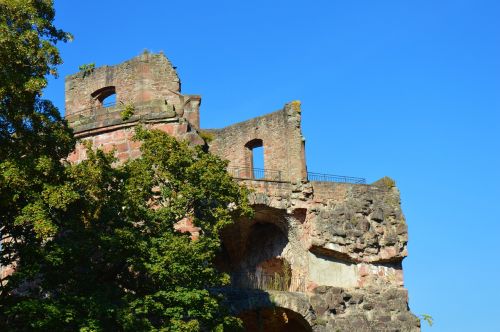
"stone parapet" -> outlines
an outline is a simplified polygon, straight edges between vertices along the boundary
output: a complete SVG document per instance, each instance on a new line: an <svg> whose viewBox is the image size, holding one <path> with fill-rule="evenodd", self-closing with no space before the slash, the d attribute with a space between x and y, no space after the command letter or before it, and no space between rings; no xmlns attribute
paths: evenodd
<svg viewBox="0 0 500 332"><path fill-rule="evenodd" d="M127 105L121 104L108 107L102 107L94 108L71 114L66 116L66 119L78 137L85 136L87 132L97 129L102 129L120 125L132 124L136 124L140 122L147 122L158 121L177 118L177 114L171 105L166 104L164 100L158 99L156 100Z"/></svg>

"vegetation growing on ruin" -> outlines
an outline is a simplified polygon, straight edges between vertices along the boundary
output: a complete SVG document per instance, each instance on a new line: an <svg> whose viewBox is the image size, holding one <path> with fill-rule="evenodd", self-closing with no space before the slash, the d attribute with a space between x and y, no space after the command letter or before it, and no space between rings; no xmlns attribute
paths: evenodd
<svg viewBox="0 0 500 332"><path fill-rule="evenodd" d="M227 314L221 304L222 296L208 290L223 286L229 280L216 270L213 261L220 246L219 231L240 215L251 213L245 189L232 180L225 170L227 164L219 158L177 140L160 131L147 131L139 128L135 138L143 141L142 156L119 167L113 168L114 157L99 150L87 149L88 159L77 165L67 166L64 175L65 197L46 192L47 201L58 224L49 234L39 234L45 238L44 245L32 246L29 254L22 255L23 261L4 289L3 294L28 283L35 286L16 296L4 297L2 305L2 321L14 330L34 329L111 330L145 331L167 328L172 331L189 331L221 329L225 326L238 327L240 322ZM174 230L174 223L186 218L200 229L200 236L195 239ZM24 215L22 219L25 223L36 222L39 216Z"/></svg>
<svg viewBox="0 0 500 332"><path fill-rule="evenodd" d="M134 105L130 103L126 104L125 104L123 109L120 113L121 118L123 121L127 121L129 119L134 115L135 109Z"/></svg>
<svg viewBox="0 0 500 332"><path fill-rule="evenodd" d="M291 106L293 110L299 113L301 112L301 102L298 100L296 100L291 102Z"/></svg>
<svg viewBox="0 0 500 332"><path fill-rule="evenodd" d="M79 71L83 73L83 77L85 77L89 75L94 72L95 67L95 63L89 63L87 64L83 64L79 66Z"/></svg>
<svg viewBox="0 0 500 332"><path fill-rule="evenodd" d="M391 178L387 176L385 176L374 183L374 185L378 185L384 187L388 189L390 189L396 186L396 181Z"/></svg>
<svg viewBox="0 0 500 332"><path fill-rule="evenodd" d="M427 314L423 314L419 316L420 319L426 321L431 328L433 325L433 317L431 315Z"/></svg>
<svg viewBox="0 0 500 332"><path fill-rule="evenodd" d="M209 131L204 130L200 130L199 134L200 136L205 142L210 143L215 137L214 133L213 133Z"/></svg>

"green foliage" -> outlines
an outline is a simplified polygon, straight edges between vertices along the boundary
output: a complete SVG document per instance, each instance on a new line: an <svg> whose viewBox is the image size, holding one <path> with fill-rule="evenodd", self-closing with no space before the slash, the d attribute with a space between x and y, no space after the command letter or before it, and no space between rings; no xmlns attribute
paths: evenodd
<svg viewBox="0 0 500 332"><path fill-rule="evenodd" d="M373 183L373 184L378 186L388 188L386 189L391 189L396 186L396 181L391 178L386 176Z"/></svg>
<svg viewBox="0 0 500 332"><path fill-rule="evenodd" d="M210 143L215 137L214 133L207 131L201 130L199 133L200 136L205 142Z"/></svg>
<svg viewBox="0 0 500 332"><path fill-rule="evenodd" d="M83 64L79 66L79 70L83 73L83 77L85 77L89 75L94 71L95 67L95 63L89 63L87 64Z"/></svg>
<svg viewBox="0 0 500 332"><path fill-rule="evenodd" d="M225 170L227 163L197 147L192 149L186 142L179 142L161 131L148 131L138 128L136 138L142 141L142 157L115 168L111 166L115 160L113 156L88 147L88 159L77 165L67 166L64 183L66 196L55 203L59 194L48 190L46 194L59 217L60 223L51 238L46 238L44 245L32 248L33 252L22 261L6 288L11 290L28 282L36 286L20 295L5 298L1 308L3 315L0 319L12 330L43 330L54 329L92 331L122 330L127 331L190 331L213 330L218 331L241 328L241 322L226 313L222 304L222 296L212 290L227 283L227 276L218 272L214 265L215 256L220 248L219 232L237 217L252 213L247 201L248 192L231 179ZM200 230L200 237L196 240L174 230L174 223L188 217Z"/></svg>
<svg viewBox="0 0 500 332"><path fill-rule="evenodd" d="M47 85L46 74L56 74L56 66L62 62L57 49L55 45L57 41L67 41L73 38L69 34L53 26L54 12L51 0L38 1L0 0L0 69L0 101L5 103L5 98L11 98L15 96L21 98L40 94L41 90Z"/></svg>
<svg viewBox="0 0 500 332"><path fill-rule="evenodd" d="M227 282L227 278L215 269L213 260L220 247L219 231L240 215L250 213L246 191L235 183L225 171L226 162L159 132L138 131L137 138L143 141L143 157L113 169L114 157L101 151L87 150L88 159L74 166L61 162L74 148L75 141L71 131L51 102L41 99L41 92L47 83L46 74L56 74L56 66L62 62L55 43L70 40L71 36L53 25L54 15L53 2L49 0L0 0L0 229L2 237L10 240L2 244L0 264L7 266L16 263L15 273L0 281L0 331L45 331L50 330L73 331L186 331L209 330L221 331L241 327L240 321L226 314L222 305L222 297L213 290ZM200 237L195 240L175 231L173 225L182 218L190 218L200 229Z"/></svg>
<svg viewBox="0 0 500 332"><path fill-rule="evenodd" d="M71 36L53 26L54 14L52 1L24 1L0 0L0 207L0 231L3 237L9 236L10 242L3 243L0 264L7 266L16 261L22 265L26 257L35 257L36 249L57 233L60 226L60 209L76 198L73 194L67 191L64 181L64 166L60 161L74 149L74 139L71 131L52 103L41 98L42 89L47 85L47 74L57 75L56 66L62 62L56 47L57 42L70 40ZM0 280L0 300L6 297L6 280ZM37 273L34 268L30 273Z"/></svg>
<svg viewBox="0 0 500 332"><path fill-rule="evenodd" d="M127 121L131 117L134 115L135 109L134 105L130 103L124 105L124 109L120 112L120 115L123 121Z"/></svg>
<svg viewBox="0 0 500 332"><path fill-rule="evenodd" d="M433 317L430 315L426 314L422 314L421 316L420 314L421 319L425 321L429 324L430 327L432 327L433 323Z"/></svg>

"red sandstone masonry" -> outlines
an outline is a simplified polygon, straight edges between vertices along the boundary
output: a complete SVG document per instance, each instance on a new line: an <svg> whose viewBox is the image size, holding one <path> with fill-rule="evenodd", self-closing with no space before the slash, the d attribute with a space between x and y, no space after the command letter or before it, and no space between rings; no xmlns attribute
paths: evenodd
<svg viewBox="0 0 500 332"><path fill-rule="evenodd" d="M230 161L230 167L244 167L251 168L252 158L248 143L257 140L262 140L264 151L264 168L281 172L283 181L301 181L306 179L306 167L304 153L304 139L301 132L301 111L299 102L293 102L286 105L282 110L239 123L220 129L210 131L214 136L214 140L209 143L210 151Z"/></svg>
<svg viewBox="0 0 500 332"><path fill-rule="evenodd" d="M117 103L138 102L146 102L155 99L166 99L174 104L178 102L178 96L174 92L180 92L180 80L175 70L166 57L161 54L153 54L145 53L141 55L116 66L107 66L96 68L91 73L77 73L66 78L66 115L68 116L88 108L98 106L100 102L91 95L95 92L106 87L114 87L116 92L116 97Z"/></svg>
<svg viewBox="0 0 500 332"><path fill-rule="evenodd" d="M86 149L82 141L90 141L95 148L100 148L106 152L114 150L116 151L116 156L121 163L131 158L133 159L140 156L140 149L141 143L132 139L134 135L135 131L134 127L128 127L115 130L111 132L97 134L94 136L89 136L81 140L77 144L75 151L68 156L68 161L73 162L80 162L86 158ZM150 124L145 126L148 128L161 130L175 137L182 139L187 132L187 127L179 125L178 123L162 123L160 124Z"/></svg>
<svg viewBox="0 0 500 332"><path fill-rule="evenodd" d="M88 73L77 73L66 78L66 118L80 140L75 150L67 159L71 162L79 162L86 158L85 148L81 142L85 140L90 141L94 147L100 148L107 152L115 150L117 158L122 162L130 158L137 158L140 154L140 143L132 140L135 125L141 124L148 128L161 130L179 139L185 139L194 144L205 144L197 132L199 125L199 107L201 103L201 97L197 95L181 95L180 90L180 80L174 68L166 57L162 54L153 54L146 53L116 66L107 66L96 68ZM109 107L103 107L101 97L112 92L116 93L116 105ZM127 106L133 111L126 119L122 113Z"/></svg>
<svg viewBox="0 0 500 332"><path fill-rule="evenodd" d="M201 99L198 95L181 95L180 81L174 68L164 56L147 53L116 66L96 68L94 72L86 76L80 73L68 77L66 83L66 117L80 140L87 140L106 151L115 150L120 162L140 156L140 143L132 141L135 126L139 124L161 130L179 139L186 139L195 144L208 144L210 151L229 161L231 167L252 167L252 143L263 141L265 168L282 172L282 181L272 182L268 181L246 180L240 182L253 189L249 199L257 212L252 220L243 220L226 229L227 236L223 238L224 245L234 257L257 254L268 249L266 245L258 246L252 251L246 251L254 224L273 224L286 234L287 245L273 256L264 258L254 267L272 273L281 271L275 259L283 259L290 263L292 276L305 277L307 291L311 293L326 286L336 288L356 287L366 297L372 288L378 292L393 287L398 289L398 299L403 305L389 317L392 323L402 314L406 322L414 318L407 308L407 297L401 298L400 294L405 294L401 262L406 255L407 228L400 206L397 188L383 188L376 185L356 185L340 183L306 182L305 141L301 132L301 111L299 102L288 103L282 110L216 130L207 130L209 142L205 143L198 133L200 127L199 110ZM103 88L116 90L118 104L112 107L102 107L97 93ZM190 233L193 239L199 236L199 229L194 226L190 218L184 218L174 225L175 229L184 233ZM87 157L81 141L68 159L77 163ZM125 104L134 105L134 113L128 120L121 117ZM365 316L364 306L359 312L370 325L377 314L371 311ZM331 323L337 319L337 314L322 317ZM318 266L329 266L328 272L323 272ZM222 263L233 268L237 266L227 261ZM348 321L350 312L339 319ZM267 234L252 241L266 240ZM376 326L389 326L385 315L384 324ZM328 298L324 297L313 306ZM337 273L343 277L336 280ZM331 276L325 280L324 274Z"/></svg>

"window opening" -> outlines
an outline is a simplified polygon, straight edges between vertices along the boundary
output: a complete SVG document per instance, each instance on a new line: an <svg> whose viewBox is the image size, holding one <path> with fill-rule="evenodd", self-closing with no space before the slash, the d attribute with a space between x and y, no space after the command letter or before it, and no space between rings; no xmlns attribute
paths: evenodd
<svg viewBox="0 0 500 332"><path fill-rule="evenodd" d="M253 177L256 179L262 179L265 177L264 164L264 150L263 146L257 146L252 149L252 154L253 162L252 160L253 170Z"/></svg>
<svg viewBox="0 0 500 332"><path fill-rule="evenodd" d="M252 178L257 179L263 179L266 177L265 171L264 154L263 141L260 139L254 139L245 145L248 151L248 157L247 161L249 168L249 172Z"/></svg>
<svg viewBox="0 0 500 332"><path fill-rule="evenodd" d="M116 105L116 94L113 94L103 99L102 103L103 107L108 107Z"/></svg>
<svg viewBox="0 0 500 332"><path fill-rule="evenodd" d="M114 86L108 86L95 91L91 95L99 104L99 106L104 107L110 107L115 105L116 103L116 90Z"/></svg>

